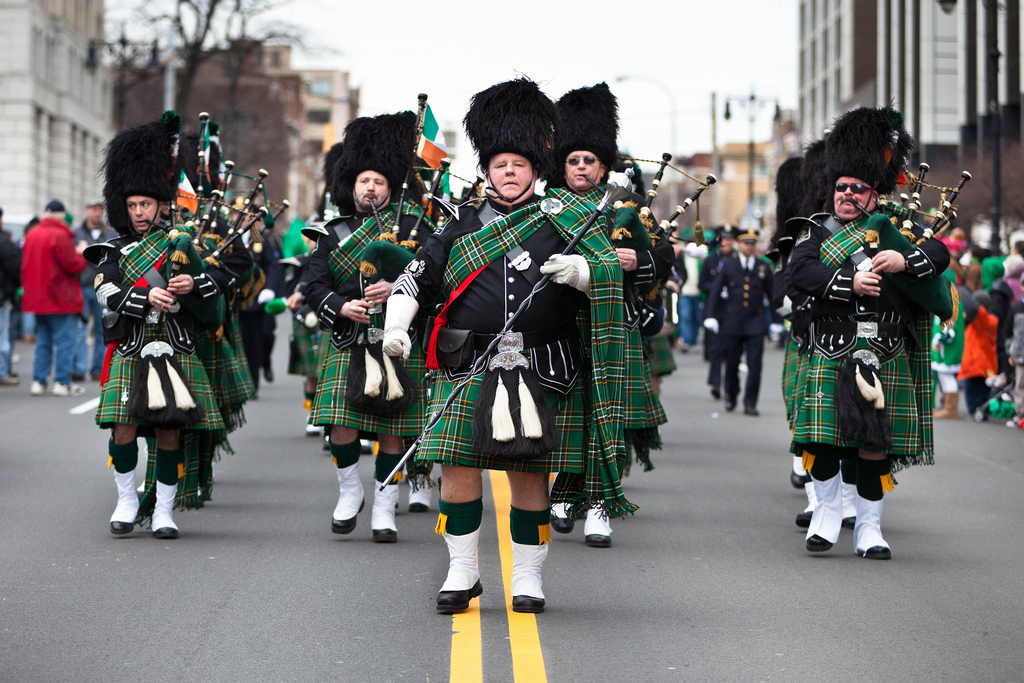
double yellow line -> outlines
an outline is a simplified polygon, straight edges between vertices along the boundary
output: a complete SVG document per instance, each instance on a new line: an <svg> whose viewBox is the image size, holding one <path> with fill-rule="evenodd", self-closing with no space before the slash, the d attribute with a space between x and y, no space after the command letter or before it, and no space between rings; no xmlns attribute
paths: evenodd
<svg viewBox="0 0 1024 683"><path fill-rule="evenodd" d="M512 564L511 547L511 537L508 519L511 503L511 494L507 476L502 472L488 471L494 501L510 641L515 682L546 683L546 674L535 614L512 612L511 575ZM473 598L467 611L453 615L450 672L450 683L477 683L483 681L482 640L479 598Z"/></svg>

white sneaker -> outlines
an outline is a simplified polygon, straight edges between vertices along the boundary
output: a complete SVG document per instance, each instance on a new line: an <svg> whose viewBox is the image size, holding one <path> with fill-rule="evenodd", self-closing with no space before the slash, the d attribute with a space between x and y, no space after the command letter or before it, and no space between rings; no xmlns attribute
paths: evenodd
<svg viewBox="0 0 1024 683"><path fill-rule="evenodd" d="M305 432L306 436L320 436L322 433L322 426L310 424L306 423Z"/></svg>
<svg viewBox="0 0 1024 683"><path fill-rule="evenodd" d="M75 383L65 384L56 383L53 388L52 393L53 396L65 397L78 396L84 394L84 387Z"/></svg>
<svg viewBox="0 0 1024 683"><path fill-rule="evenodd" d="M48 393L46 385L43 384L37 381L33 381L31 387L31 395L38 396L45 395Z"/></svg>

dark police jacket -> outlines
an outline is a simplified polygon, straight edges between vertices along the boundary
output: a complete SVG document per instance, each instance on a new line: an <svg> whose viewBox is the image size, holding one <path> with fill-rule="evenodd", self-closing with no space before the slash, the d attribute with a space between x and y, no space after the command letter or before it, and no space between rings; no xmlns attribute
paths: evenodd
<svg viewBox="0 0 1024 683"><path fill-rule="evenodd" d="M726 336L750 336L768 334L768 324L765 312L765 301L771 297L773 286L772 267L762 259L753 256L753 268L747 271L744 267L737 251L733 256L725 258L711 283L705 308L707 317L719 320L719 334Z"/></svg>

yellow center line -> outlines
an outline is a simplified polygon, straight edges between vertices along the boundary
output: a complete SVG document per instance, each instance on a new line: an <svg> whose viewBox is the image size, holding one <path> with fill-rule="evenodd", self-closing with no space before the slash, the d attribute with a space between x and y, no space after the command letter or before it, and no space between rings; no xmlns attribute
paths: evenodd
<svg viewBox="0 0 1024 683"><path fill-rule="evenodd" d="M472 599L468 610L453 615L450 669L449 683L483 683L481 625L479 597Z"/></svg>
<svg viewBox="0 0 1024 683"><path fill-rule="evenodd" d="M495 507L500 554L513 665L514 681L525 683L547 683L546 674L535 614L513 612L511 588L512 560L511 535L508 521L511 504L511 493L507 476L504 472L488 471Z"/></svg>

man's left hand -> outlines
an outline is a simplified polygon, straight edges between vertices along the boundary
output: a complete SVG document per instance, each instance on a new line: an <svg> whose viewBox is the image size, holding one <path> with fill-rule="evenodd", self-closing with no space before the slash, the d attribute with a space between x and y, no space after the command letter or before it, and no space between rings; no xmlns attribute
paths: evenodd
<svg viewBox="0 0 1024 683"><path fill-rule="evenodd" d="M886 272L893 273L904 272L907 266L906 260L902 254L894 250L884 250L879 252L871 259L873 272L878 273Z"/></svg>
<svg viewBox="0 0 1024 683"><path fill-rule="evenodd" d="M194 286L194 281L192 276L187 274L178 274L171 278L166 289L173 294L182 295L190 293Z"/></svg>

